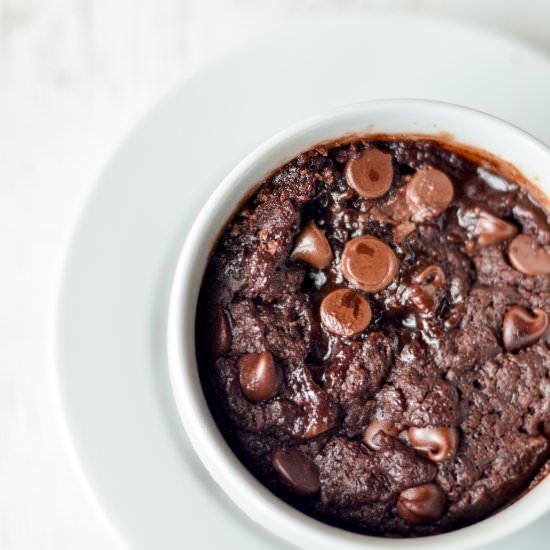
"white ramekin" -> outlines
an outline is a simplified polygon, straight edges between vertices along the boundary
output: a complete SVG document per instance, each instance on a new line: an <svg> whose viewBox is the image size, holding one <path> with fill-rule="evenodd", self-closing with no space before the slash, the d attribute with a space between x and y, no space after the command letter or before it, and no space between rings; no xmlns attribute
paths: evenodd
<svg viewBox="0 0 550 550"><path fill-rule="evenodd" d="M550 150L539 141L512 125L486 114L454 105L430 101L397 99L367 102L341 108L294 126L278 134L260 146L235 167L220 184L202 209L191 229L181 252L174 279L170 301L168 328L168 354L172 388L183 424L195 450L212 476L237 505L260 525L292 543L304 548L327 549L430 549L463 550L493 541L523 527L550 509L550 480L546 479L515 503L485 520L451 533L416 539L390 539L360 535L329 526L305 515L280 500L255 479L233 454L220 433L211 415L203 394L197 368L194 337L195 314L199 289L210 251L219 233L240 203L263 178L279 166L317 143L351 134L383 133L440 135L449 133L456 142L482 149L513 164L546 195L550 197Z"/></svg>

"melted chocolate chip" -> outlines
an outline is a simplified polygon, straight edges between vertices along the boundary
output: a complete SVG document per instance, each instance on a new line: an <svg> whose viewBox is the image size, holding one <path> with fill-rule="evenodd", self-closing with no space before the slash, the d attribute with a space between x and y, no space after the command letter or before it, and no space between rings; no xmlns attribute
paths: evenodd
<svg viewBox="0 0 550 550"><path fill-rule="evenodd" d="M514 351L531 345L537 342L541 336L545 333L548 326L548 316L541 308L534 308L532 312L518 305L514 305L508 309L503 319L502 332L502 337L505 348L509 351Z"/></svg>
<svg viewBox="0 0 550 550"><path fill-rule="evenodd" d="M381 432L393 437L397 436L399 432L396 426L391 421L383 420L374 420L366 429L363 436L363 442L371 449L376 451L381 449L379 438L377 438L378 434Z"/></svg>
<svg viewBox="0 0 550 550"><path fill-rule="evenodd" d="M539 246L531 235L521 234L513 239L508 248L508 257L513 267L519 271L528 275L541 275L550 273L550 253L547 247Z"/></svg>
<svg viewBox="0 0 550 550"><path fill-rule="evenodd" d="M283 484L295 493L302 495L312 495L318 492L320 488L319 473L314 463L301 452L296 449L279 449L274 454L272 460L272 465L277 472Z"/></svg>
<svg viewBox="0 0 550 550"><path fill-rule="evenodd" d="M458 448L459 442L459 433L456 427L424 428L411 427L408 431L408 437L411 446L420 451L426 452L431 460L437 462L443 461L454 456Z"/></svg>
<svg viewBox="0 0 550 550"><path fill-rule="evenodd" d="M376 292L389 286L396 276L398 268L398 261L394 252L387 244L372 236L361 236L347 242L344 249L342 259L342 273L349 282L368 292Z"/></svg>
<svg viewBox="0 0 550 550"><path fill-rule="evenodd" d="M339 416L339 410L335 403L330 399L326 391L324 391L314 379L315 367L304 367L295 369L290 378L290 390L294 392L294 399L303 414L300 419L299 426L295 426L296 429L295 434L301 433L306 440L311 439L333 428L338 424ZM321 383L322 377L317 376Z"/></svg>
<svg viewBox="0 0 550 550"><path fill-rule="evenodd" d="M254 402L259 402L273 398L281 389L283 382L283 375L281 367L275 362L270 352L263 352L259 354L246 354L239 359L238 366L240 370L240 383L242 391L248 399Z"/></svg>
<svg viewBox="0 0 550 550"><path fill-rule="evenodd" d="M341 336L352 336L361 332L369 325L372 315L371 309L369 304L363 296L357 292L349 289L339 289L332 292L325 297L322 302L320 311L322 324L332 333Z"/></svg>
<svg viewBox="0 0 550 550"><path fill-rule="evenodd" d="M403 293L403 299L406 303L406 309L409 311L415 311L424 316L432 313L435 305L435 302L433 289L434 289L433 285L424 285L422 286L413 286L408 288L406 292Z"/></svg>
<svg viewBox="0 0 550 550"><path fill-rule="evenodd" d="M347 163L345 174L348 184L361 196L368 199L372 199L381 197L387 193L391 186L393 179L393 163L391 154L384 153L378 149L374 148L370 148L362 152L358 158L352 159Z"/></svg>
<svg viewBox="0 0 550 550"><path fill-rule="evenodd" d="M454 195L454 188L452 183L448 176L443 172L430 166L425 166L418 170L407 185L406 192L406 200L413 213L412 221L422 221L436 217L446 209L453 199Z"/></svg>
<svg viewBox="0 0 550 550"><path fill-rule="evenodd" d="M411 524L417 524L430 523L440 518L444 512L446 501L445 495L439 486L433 483L430 483L407 489L399 495L396 507L399 515L402 519Z"/></svg>
<svg viewBox="0 0 550 550"><path fill-rule="evenodd" d="M300 260L308 264L317 269L323 269L329 266L332 261L333 257L332 251L329 243L323 231L316 225L314 221L310 221L303 229L296 239L295 246L291 256L292 260Z"/></svg>
<svg viewBox="0 0 550 550"><path fill-rule="evenodd" d="M503 242L515 236L518 231L517 227L510 223L496 216L484 209L478 206L462 209L458 214L459 224L467 230L472 243L471 249L478 250L485 247Z"/></svg>
<svg viewBox="0 0 550 550"><path fill-rule="evenodd" d="M417 274L414 279L416 283L423 286L432 285L438 288L440 288L444 286L446 280L444 271L440 266L436 265L430 265Z"/></svg>

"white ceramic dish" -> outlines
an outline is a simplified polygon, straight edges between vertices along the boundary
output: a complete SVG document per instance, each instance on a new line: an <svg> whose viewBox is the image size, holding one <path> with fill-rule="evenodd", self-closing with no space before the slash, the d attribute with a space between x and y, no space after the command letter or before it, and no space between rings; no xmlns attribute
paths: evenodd
<svg viewBox="0 0 550 550"><path fill-rule="evenodd" d="M242 465L228 447L209 412L202 390L195 355L195 315L201 280L215 239L243 199L273 170L318 143L334 140L348 134L363 134L367 133L433 135L450 134L457 143L481 149L510 162L545 193L550 194L550 149L530 135L503 121L479 112L449 104L418 100L386 100L351 105L318 117L283 131L257 148L233 169L210 197L190 230L178 262L170 300L168 328L168 356L173 390L183 423L193 446L212 476L227 493L253 520L292 542L307 548L330 549L352 549L365 548L380 549L403 548L430 550L444 547L448 550L473 547L496 540L524 526L550 509L550 479L546 479L525 496L504 510L481 522L450 533L424 538L401 540L362 536L328 526L301 514L268 491Z"/></svg>
<svg viewBox="0 0 550 550"><path fill-rule="evenodd" d="M396 95L434 98L470 105L514 122L550 144L550 112L546 107L550 92L550 63L545 57L505 37L435 19L417 19L406 16L321 20L285 29L202 70L162 102L130 135L115 153L84 202L65 252L52 321L56 393L77 470L110 524L134 550L180 550L184 548L222 548L226 550L273 550L290 546L252 522L234 506L201 465L182 428L169 384L165 341L168 297L176 262L190 224L215 187L238 161L271 135L295 122L343 104ZM548 515L516 534L483 550L546 549ZM416 57L422 60L422 71L413 63L403 63L403 44L413 44ZM365 59L365 52L375 51L384 42L384 56L369 56L369 71L356 71ZM326 78L325 67L337 67L347 86L338 78ZM445 48L433 48L444 40ZM212 149L203 146L207 138Z"/></svg>

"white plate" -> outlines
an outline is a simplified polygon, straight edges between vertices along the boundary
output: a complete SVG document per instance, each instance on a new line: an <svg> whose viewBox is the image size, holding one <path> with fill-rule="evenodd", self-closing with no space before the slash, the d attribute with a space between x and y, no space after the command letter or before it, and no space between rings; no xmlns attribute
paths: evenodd
<svg viewBox="0 0 550 550"><path fill-rule="evenodd" d="M331 107L360 100L387 97L425 97L460 103L503 117L550 143L550 62L528 48L495 35L433 19L374 17L315 21L273 34L255 45L236 52L196 74L146 118L119 149L85 203L68 248L54 319L57 380L67 427L84 476L113 525L135 549L166 550L189 548L261 549L280 548L281 542L250 522L213 483L191 449L178 419L168 381L165 342L168 291L178 254L190 224L206 197L234 164L259 143L285 126ZM497 546L499 550L543 547L548 537L545 518Z"/></svg>

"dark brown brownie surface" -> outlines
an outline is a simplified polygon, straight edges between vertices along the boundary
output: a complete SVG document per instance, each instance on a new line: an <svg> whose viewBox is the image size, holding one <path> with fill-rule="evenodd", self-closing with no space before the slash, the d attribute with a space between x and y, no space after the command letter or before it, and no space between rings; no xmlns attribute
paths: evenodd
<svg viewBox="0 0 550 550"><path fill-rule="evenodd" d="M550 313L550 227L543 209L521 188L435 141L413 140L390 141L362 139L347 145L320 147L298 156L267 179L230 222L218 243L205 275L197 315L197 346L200 372L210 408L230 446L252 473L281 498L316 518L358 532L389 536L416 536L445 532L482 519L524 491L550 457L550 357L546 313ZM342 272L342 254L348 241L366 235L388 244L398 260L398 271L384 289L368 293ZM366 302L371 314L368 326L351 336L331 332L320 314L321 302L335 289L349 289ZM363 198L350 184L348 163L373 149L391 154L391 188L379 198ZM453 184L454 197L442 212L411 210L410 182L426 167L445 173ZM294 251L302 232L312 221L331 246L308 261ZM517 235L519 250L509 252Z"/></svg>

